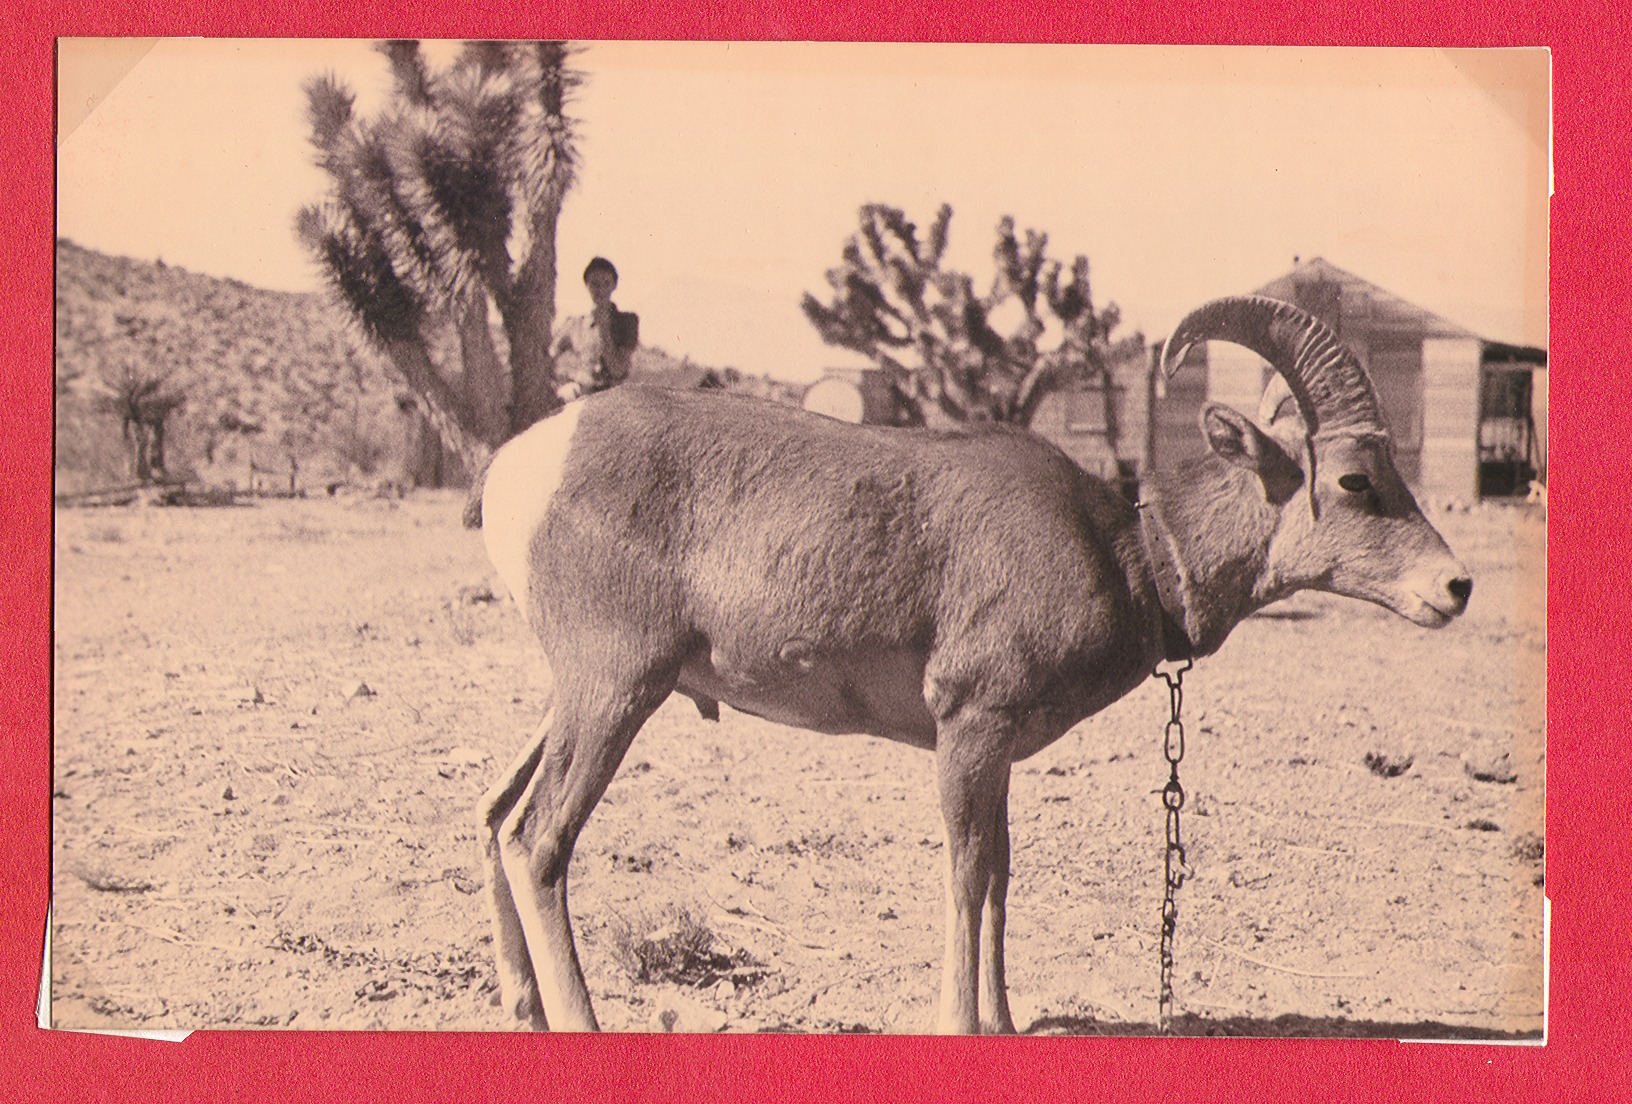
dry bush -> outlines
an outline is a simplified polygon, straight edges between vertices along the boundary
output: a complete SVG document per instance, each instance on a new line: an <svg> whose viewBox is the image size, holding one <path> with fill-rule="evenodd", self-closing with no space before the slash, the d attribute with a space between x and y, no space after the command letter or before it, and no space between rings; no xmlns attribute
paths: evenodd
<svg viewBox="0 0 1632 1104"><path fill-rule="evenodd" d="M1542 836L1533 832L1525 832L1516 837L1511 846L1511 854L1518 860L1529 863L1538 863L1543 860L1545 853L1545 844Z"/></svg>
<svg viewBox="0 0 1632 1104"><path fill-rule="evenodd" d="M1408 754L1392 752L1367 752L1363 758L1364 765L1374 774L1383 778L1395 778L1410 770L1415 758Z"/></svg>
<svg viewBox="0 0 1632 1104"><path fill-rule="evenodd" d="M615 962L637 983L672 983L707 989L725 979L739 985L757 980L766 971L743 950L727 948L701 915L688 906L670 904L654 912L641 912L632 920L614 916L610 926L610 951Z"/></svg>

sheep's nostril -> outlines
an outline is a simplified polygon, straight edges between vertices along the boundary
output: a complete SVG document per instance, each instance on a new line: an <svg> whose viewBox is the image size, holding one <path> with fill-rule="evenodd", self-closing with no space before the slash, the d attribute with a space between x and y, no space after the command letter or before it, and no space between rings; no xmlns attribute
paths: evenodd
<svg viewBox="0 0 1632 1104"><path fill-rule="evenodd" d="M1452 595L1462 604L1466 604L1471 596L1473 582L1470 577L1462 576L1449 581L1447 588Z"/></svg>

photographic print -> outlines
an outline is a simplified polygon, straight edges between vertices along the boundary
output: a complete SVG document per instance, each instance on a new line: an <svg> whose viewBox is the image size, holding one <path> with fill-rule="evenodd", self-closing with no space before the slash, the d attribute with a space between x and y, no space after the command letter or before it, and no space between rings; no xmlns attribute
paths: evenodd
<svg viewBox="0 0 1632 1104"><path fill-rule="evenodd" d="M1545 699L1550 68L1545 50L65 38L58 46L53 812L50 1026L62 1028L1322 1036L1540 1042L1546 1011Z"/></svg>

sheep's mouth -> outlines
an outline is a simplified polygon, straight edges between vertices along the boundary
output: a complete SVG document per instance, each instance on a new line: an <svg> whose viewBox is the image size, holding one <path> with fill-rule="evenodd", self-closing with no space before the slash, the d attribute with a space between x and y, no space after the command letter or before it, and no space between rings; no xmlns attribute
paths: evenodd
<svg viewBox="0 0 1632 1104"><path fill-rule="evenodd" d="M1425 607L1424 614L1418 623L1428 628L1440 628L1449 624L1458 614L1443 611L1431 606Z"/></svg>
<svg viewBox="0 0 1632 1104"><path fill-rule="evenodd" d="M1443 628L1457 618L1463 611L1463 607L1442 608L1426 600L1418 599L1410 612L1400 611L1409 620L1420 627L1432 629Z"/></svg>

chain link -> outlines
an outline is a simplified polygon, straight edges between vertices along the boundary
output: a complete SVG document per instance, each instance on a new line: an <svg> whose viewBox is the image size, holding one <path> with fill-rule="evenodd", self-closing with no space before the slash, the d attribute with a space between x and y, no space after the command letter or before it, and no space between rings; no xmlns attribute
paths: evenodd
<svg viewBox="0 0 1632 1104"><path fill-rule="evenodd" d="M1166 811L1166 839L1160 953L1160 981L1158 1011L1158 1031L1164 1035L1172 1034L1174 942L1177 920L1176 892L1190 873L1180 830L1180 812L1184 804L1185 794L1178 776L1178 766L1184 755L1184 732L1181 716L1183 696L1183 674L1194 666L1190 659L1174 672L1155 671L1168 685L1170 700L1170 718L1164 730L1163 755L1169 766L1169 777L1161 792L1163 805Z"/></svg>

